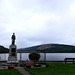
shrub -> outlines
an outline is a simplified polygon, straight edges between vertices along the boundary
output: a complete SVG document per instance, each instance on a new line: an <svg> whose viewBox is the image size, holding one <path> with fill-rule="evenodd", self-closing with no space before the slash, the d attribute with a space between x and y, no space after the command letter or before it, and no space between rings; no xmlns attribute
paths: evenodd
<svg viewBox="0 0 75 75"><path fill-rule="evenodd" d="M29 55L29 59L35 62L39 60L40 58L40 54L38 52L34 51L32 51Z"/></svg>

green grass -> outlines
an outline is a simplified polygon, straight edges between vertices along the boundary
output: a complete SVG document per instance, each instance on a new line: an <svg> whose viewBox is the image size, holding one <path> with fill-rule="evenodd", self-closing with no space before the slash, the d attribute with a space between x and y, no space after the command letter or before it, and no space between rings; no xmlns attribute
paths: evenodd
<svg viewBox="0 0 75 75"><path fill-rule="evenodd" d="M49 66L50 67L40 68L24 68L27 70L33 75L75 75L75 64L71 63L65 63L67 64L60 62L48 62Z"/></svg>
<svg viewBox="0 0 75 75"><path fill-rule="evenodd" d="M23 75L16 69L9 69L7 70L0 70L0 75Z"/></svg>

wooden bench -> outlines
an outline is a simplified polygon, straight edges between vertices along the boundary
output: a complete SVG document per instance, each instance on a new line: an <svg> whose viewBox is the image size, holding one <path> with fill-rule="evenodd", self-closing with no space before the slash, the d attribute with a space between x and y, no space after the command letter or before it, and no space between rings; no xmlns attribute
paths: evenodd
<svg viewBox="0 0 75 75"><path fill-rule="evenodd" d="M74 63L75 58L66 58L64 59L65 63L68 62L73 62Z"/></svg>

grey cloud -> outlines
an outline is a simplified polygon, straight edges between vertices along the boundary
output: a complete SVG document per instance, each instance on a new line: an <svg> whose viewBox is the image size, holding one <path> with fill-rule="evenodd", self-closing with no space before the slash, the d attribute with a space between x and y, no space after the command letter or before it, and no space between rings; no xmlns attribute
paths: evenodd
<svg viewBox="0 0 75 75"><path fill-rule="evenodd" d="M31 46L43 44L52 43L70 44L75 45L74 37L75 31L75 16L71 16L72 12L71 14L69 7L73 2L75 2L74 0L67 0L69 1L65 0L26 0L28 1L22 0L10 0L12 1L7 0L9 1L5 3L6 7L3 7L0 11L0 41L1 41L0 44L6 46L4 47L9 47L9 46L11 43L11 36L14 31L16 34L16 43L19 49L20 48L29 47ZM10 9L9 7L10 5Z"/></svg>

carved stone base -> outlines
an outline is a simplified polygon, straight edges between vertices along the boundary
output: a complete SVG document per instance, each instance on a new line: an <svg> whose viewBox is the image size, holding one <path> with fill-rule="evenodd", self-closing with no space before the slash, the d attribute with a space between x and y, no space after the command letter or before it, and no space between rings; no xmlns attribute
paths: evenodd
<svg viewBox="0 0 75 75"><path fill-rule="evenodd" d="M9 50L10 48L9 53L9 55L7 63L18 63L19 61L17 59L17 50L15 49L17 49L16 45L10 45Z"/></svg>

